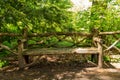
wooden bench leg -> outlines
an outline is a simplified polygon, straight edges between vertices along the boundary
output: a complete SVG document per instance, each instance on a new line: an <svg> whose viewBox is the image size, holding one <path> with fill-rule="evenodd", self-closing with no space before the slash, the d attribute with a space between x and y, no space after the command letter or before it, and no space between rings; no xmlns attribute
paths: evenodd
<svg viewBox="0 0 120 80"><path fill-rule="evenodd" d="M103 53L102 44L98 42L97 44L98 46L98 54L99 52L98 61L98 68L102 68L103 66Z"/></svg>
<svg viewBox="0 0 120 80"><path fill-rule="evenodd" d="M20 70L24 69L24 67L26 63L24 57L21 55L19 55L18 58L18 62Z"/></svg>
<svg viewBox="0 0 120 80"><path fill-rule="evenodd" d="M98 59L98 67L101 68L103 67L103 55L101 54L99 54Z"/></svg>
<svg viewBox="0 0 120 80"><path fill-rule="evenodd" d="M103 54L102 47L100 47L99 50L98 63L98 67L101 68L103 67Z"/></svg>

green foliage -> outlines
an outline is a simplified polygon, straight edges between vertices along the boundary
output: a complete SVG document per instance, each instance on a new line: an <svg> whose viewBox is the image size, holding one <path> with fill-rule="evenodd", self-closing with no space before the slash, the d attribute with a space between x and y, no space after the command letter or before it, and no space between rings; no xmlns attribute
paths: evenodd
<svg viewBox="0 0 120 80"><path fill-rule="evenodd" d="M10 52L4 49L2 49L0 53L0 58L5 57L10 53ZM4 41L3 44L3 45L7 46L11 48L11 46L9 42L8 41Z"/></svg>
<svg viewBox="0 0 120 80"><path fill-rule="evenodd" d="M120 42L115 45L115 46L119 48L120 48Z"/></svg>
<svg viewBox="0 0 120 80"><path fill-rule="evenodd" d="M10 53L10 52L4 49L2 50L1 50L0 54L0 58L5 57Z"/></svg>
<svg viewBox="0 0 120 80"><path fill-rule="evenodd" d="M106 14L107 2L104 0L100 1L98 0L94 0L93 3L93 5L91 9L91 18L90 16L91 21L90 30L92 30L92 28L96 28L100 30L102 27L105 27L103 26L102 25L104 21L106 24L105 20L106 22L105 18Z"/></svg>
<svg viewBox="0 0 120 80"><path fill-rule="evenodd" d="M36 41L32 40L28 40L28 44L36 44Z"/></svg>
<svg viewBox="0 0 120 80"><path fill-rule="evenodd" d="M94 0L93 4L91 8L91 18L90 16L91 22L90 29L93 28L98 28L100 32L101 31L112 31L119 30L120 29L119 22L120 24L119 20L120 21L119 11L119 7L120 7L118 3L116 4L117 1L109 0Z"/></svg>
<svg viewBox="0 0 120 80"><path fill-rule="evenodd" d="M12 46L8 41L4 41L2 44L7 46L11 48L12 48Z"/></svg>
<svg viewBox="0 0 120 80"><path fill-rule="evenodd" d="M62 42L58 42L57 45L57 46L62 47L70 47L74 45L73 43L66 41L60 41Z"/></svg>
<svg viewBox="0 0 120 80"><path fill-rule="evenodd" d="M1 68L8 65L10 63L8 61L4 60L0 60L0 68Z"/></svg>
<svg viewBox="0 0 120 80"><path fill-rule="evenodd" d="M30 32L37 32L41 33L46 32L60 32L65 31L63 32L70 31L77 31L88 32L92 28L94 27L99 29L100 31L117 30L119 27L120 17L119 19L118 14L119 10L114 7L115 6L119 5L118 0L117 1L107 0L94 0L91 8L85 11L81 11L77 13L73 13L68 11L69 8L72 7L70 0L59 0L61 1L55 0L34 0L36 1L28 0L1 0L0 3L1 4L0 7L0 17L1 21L0 24L1 28L0 30L3 32L21 32L21 30L22 28L27 26L29 28ZM117 27L114 27L115 26Z"/></svg>
<svg viewBox="0 0 120 80"><path fill-rule="evenodd" d="M105 56L103 56L103 60L106 62L110 62L111 60L109 56L107 55Z"/></svg>
<svg viewBox="0 0 120 80"><path fill-rule="evenodd" d="M120 24L119 26L120 20L119 11L119 0L114 1L112 0L92 0L93 2L93 4L91 8L87 10L81 11L77 13L74 13L67 10L71 7L72 7L72 2L71 4L70 0L34 0L36 1L28 0L1 0L0 3L0 21L1 19L0 26L1 26L0 31L3 32L9 32L20 33L21 31L24 27L28 27L30 33L31 32L36 32L40 33L49 32L71 32L75 31L82 32L87 32L91 30L93 28L98 28L100 32L101 31L107 31L116 30L120 29ZM116 6L118 6L118 9L116 9Z"/></svg>
<svg viewBox="0 0 120 80"><path fill-rule="evenodd" d="M64 32L66 27L67 29L67 25L70 24L70 19L71 14L67 9L71 7L71 3L70 0L59 0L61 1L55 0L34 0L36 1L28 0L1 0L0 3L0 18L1 20L0 24L1 28L0 31L3 32L21 32L21 28L22 29L27 26L30 31L33 32L48 32L63 31L64 29Z"/></svg>
<svg viewBox="0 0 120 80"><path fill-rule="evenodd" d="M15 41L11 42L11 43L7 41L4 41L2 44L10 48L12 48L17 45L17 42ZM11 53L7 50L3 49L0 51L0 58L6 57L6 56L10 54Z"/></svg>

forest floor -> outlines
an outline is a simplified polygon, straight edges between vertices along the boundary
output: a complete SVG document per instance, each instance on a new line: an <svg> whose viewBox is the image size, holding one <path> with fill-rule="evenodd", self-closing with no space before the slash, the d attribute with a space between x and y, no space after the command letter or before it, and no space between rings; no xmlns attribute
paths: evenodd
<svg viewBox="0 0 120 80"><path fill-rule="evenodd" d="M14 62L11 62L9 66L3 67L5 68L0 69L0 80L120 80L120 69L117 69L113 67L113 66L108 64L104 64L104 68L100 69L95 66L95 65L90 62L86 62L74 61L67 62L61 61L63 62L56 61L58 62L54 61L56 62L49 61L45 62L47 61L41 61L40 63L33 66L25 69L26 70L19 70L18 66L18 62L16 61L12 61ZM105 66L107 65L107 67Z"/></svg>

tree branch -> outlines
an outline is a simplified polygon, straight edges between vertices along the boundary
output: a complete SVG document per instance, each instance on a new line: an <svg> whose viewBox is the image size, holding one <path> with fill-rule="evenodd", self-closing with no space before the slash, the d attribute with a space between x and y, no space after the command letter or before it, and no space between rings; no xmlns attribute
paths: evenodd
<svg viewBox="0 0 120 80"><path fill-rule="evenodd" d="M111 35L116 34L120 34L120 31L115 31L113 32L100 32L99 35Z"/></svg>
<svg viewBox="0 0 120 80"><path fill-rule="evenodd" d="M117 44L120 40L120 39L119 39L115 41L112 45L108 47L105 51L109 50Z"/></svg>
<svg viewBox="0 0 120 80"><path fill-rule="evenodd" d="M5 49L17 55L19 54L17 53L14 51L13 51L7 46L0 44L1 48L4 49Z"/></svg>

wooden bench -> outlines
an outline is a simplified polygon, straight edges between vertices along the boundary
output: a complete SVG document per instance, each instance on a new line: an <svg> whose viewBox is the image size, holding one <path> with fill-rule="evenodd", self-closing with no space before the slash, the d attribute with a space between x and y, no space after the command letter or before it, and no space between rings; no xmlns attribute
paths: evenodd
<svg viewBox="0 0 120 80"><path fill-rule="evenodd" d="M0 38L2 38L3 36L18 37L14 39L18 39L18 38L21 40L18 40L18 47L16 48L19 48L14 50L12 49L11 49L7 46L2 44L3 41L0 39L0 50L5 49L17 55L18 57L19 67L21 68L25 68L23 67L31 65L31 62L30 64L26 64L24 57L24 56L28 56L32 55L34 56L44 54L61 54L59 55L64 54L80 54L87 55L85 54L95 55L93 54L98 55L98 59L97 57L98 63L98 67L101 68L103 63L103 52L101 40L98 36L107 35L109 35L120 34L120 31L110 32L98 32L96 29L91 32L95 32L94 33L90 33L76 32L61 32L45 33L29 33L29 35L26 27L24 30L23 28L23 33L18 34L14 33L0 33ZM56 36L61 35L68 36L72 35L70 36L78 35L76 36L80 36L84 37L83 36L87 38L93 38L93 42L94 40L97 44L97 47L92 47L94 48L89 47L85 47L83 48L79 47L75 48L41 48L33 49L25 50L24 52L25 45L24 47L24 42L28 40L28 38L35 37L40 37L40 38L45 36L46 37L52 36L50 35L54 36L52 35ZM120 41L120 39L119 39L109 47L107 47L107 46L103 44L104 47L108 49L104 50L104 53L106 50L110 50L112 47L119 51L120 53L120 50L115 47L115 44Z"/></svg>
<svg viewBox="0 0 120 80"><path fill-rule="evenodd" d="M96 37L93 39L97 44L97 47L93 47L79 48L81 47L73 48L40 48L30 49L23 51L21 49L19 49L18 53L19 51L21 54L21 50L22 51L22 55L20 56L19 57L20 61L19 59L19 67L21 68L32 65L33 64L35 63L33 62L34 63L25 64L27 63L25 61L24 59L24 56L36 56L43 55L48 54L46 55L51 54L49 55L56 54L60 54L58 55L67 54L74 54L74 55L78 54L83 55L88 55L86 54L91 55L98 55L98 57L97 62L98 60L97 64L98 62L98 67L101 68L102 68L102 63L103 65L102 61L103 63L102 57L103 59L102 55L103 56L102 50L101 39ZM23 45L24 44L22 44L17 48L21 48ZM22 43L24 42L21 41L21 43ZM22 65L20 64L22 63Z"/></svg>
<svg viewBox="0 0 120 80"><path fill-rule="evenodd" d="M87 54L94 55L98 55L97 62L98 60L97 64L98 62L98 67L101 68L103 63L103 53L101 39L97 36L98 37L93 37L96 35L92 34L84 33L77 32L79 33L72 32L74 33L70 32L65 33L59 32L61 33L57 32L59 33L52 33L36 34L37 33L28 34L26 29L24 29L23 34L19 35L21 34L5 34L4 32L3 36L8 36L8 35L13 37L14 36L21 36L21 39L18 40L18 48L16 52L13 51L9 48L1 44L3 43L0 43L0 46L5 49L9 50L10 52L14 53L18 56L19 68L21 68L21 69L27 66L29 66L33 64L34 64L34 62L30 63L27 63L26 60L25 56L37 56L47 54L60 54L58 55L65 54L74 54L74 55L78 54L87 55ZM26 42L27 40L28 42L28 38L35 37L40 37L42 40L42 37L46 37L46 38L52 35L53 36L65 36L63 37L68 36L68 37L71 36L82 36L89 37L93 38L93 42L95 42L97 46L95 47L88 47L80 48L82 47L70 48L41 48L29 49L29 48L26 50L24 50ZM2 35L0 36L1 38L2 36Z"/></svg>

